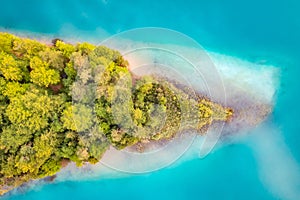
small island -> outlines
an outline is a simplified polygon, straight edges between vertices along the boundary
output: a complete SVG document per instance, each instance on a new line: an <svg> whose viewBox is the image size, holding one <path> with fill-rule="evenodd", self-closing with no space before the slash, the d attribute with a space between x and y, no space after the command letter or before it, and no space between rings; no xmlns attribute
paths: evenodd
<svg viewBox="0 0 300 200"><path fill-rule="evenodd" d="M51 44L45 44L35 40L20 37L7 33L0 33L0 196L5 193L31 180L54 176L57 172L69 162L75 162L79 167L87 162L93 164L98 162L106 150L111 146L121 149L131 146L139 151L143 151L142 145L153 141L170 140L179 132L186 130L194 130L203 135L208 127L215 121L229 121L233 114L233 109L225 107L200 94L195 94L187 87L158 75L137 77L132 74L129 68L129 64L118 51L110 49L104 46L97 46L87 43L70 44L58 39L54 39Z"/></svg>

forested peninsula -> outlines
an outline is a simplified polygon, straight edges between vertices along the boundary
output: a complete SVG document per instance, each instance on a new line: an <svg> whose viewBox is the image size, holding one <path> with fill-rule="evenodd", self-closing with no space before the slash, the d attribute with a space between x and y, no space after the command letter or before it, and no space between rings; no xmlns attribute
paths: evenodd
<svg viewBox="0 0 300 200"><path fill-rule="evenodd" d="M31 180L55 175L67 162L74 162L79 166L88 162L93 164L98 162L109 147L120 149L147 142L162 140L169 140L179 132L192 129L204 134L208 126L215 121L228 121L233 114L233 110L222 106L199 94L193 94L188 88L154 75L141 77L135 76L130 72L129 64L118 51L110 49L104 46L97 46L87 43L70 44L55 38L52 43L46 44L31 39L18 37L8 33L0 33L0 195Z"/></svg>

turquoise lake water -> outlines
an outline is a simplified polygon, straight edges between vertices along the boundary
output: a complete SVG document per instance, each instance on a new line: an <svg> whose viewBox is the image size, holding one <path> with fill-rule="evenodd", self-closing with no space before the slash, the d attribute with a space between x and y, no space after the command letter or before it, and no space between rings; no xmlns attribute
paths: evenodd
<svg viewBox="0 0 300 200"><path fill-rule="evenodd" d="M300 157L300 106L300 86L299 82L300 68L300 1L292 0L259 0L247 1L231 0L227 1L217 0L206 1L178 0L171 1L165 0L156 1L110 0L66 0L62 1L52 0L35 1L10 0L1 3L0 12L0 27L9 31L32 32L51 35L74 34L78 31L87 35L100 34L101 38L134 28L147 27L162 27L172 29L183 33L193 38L205 48L217 52L231 55L257 63L262 62L280 67L280 86L277 93L275 109L269 121L272 125L272 130L276 130L276 138L280 138L279 144L283 144L284 150L278 144L278 149L269 148L267 153L256 151L256 143L249 144L245 141L224 146L219 149L204 159L193 159L168 168L157 171L150 174L134 175L121 178L78 181L68 181L49 184L39 188L4 197L11 200L64 199L76 200L83 199L221 199L300 199L299 193L300 189L299 169ZM265 162L260 161L265 157L279 158L275 161ZM264 133L271 129L261 129L261 134L273 134ZM281 160L285 156L289 156L289 161ZM275 177L269 182L266 177Z"/></svg>

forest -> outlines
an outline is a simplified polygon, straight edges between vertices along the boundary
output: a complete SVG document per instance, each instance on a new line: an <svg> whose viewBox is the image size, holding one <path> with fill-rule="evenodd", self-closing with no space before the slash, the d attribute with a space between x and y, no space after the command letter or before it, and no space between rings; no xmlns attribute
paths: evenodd
<svg viewBox="0 0 300 200"><path fill-rule="evenodd" d="M167 80L163 77L153 76L138 77L131 74L129 64L118 51L110 49L104 46L97 46L87 43L70 44L55 38L51 43L47 44L31 39L19 37L9 33L0 33L0 195L28 181L55 175L67 162L75 162L78 167L88 162L92 164L97 163L108 148L112 146L120 150L127 147L146 142L161 140L171 140L174 135L185 130L192 129L204 134L208 126L215 121L229 121L234 111L197 94L193 94L189 89Z"/></svg>

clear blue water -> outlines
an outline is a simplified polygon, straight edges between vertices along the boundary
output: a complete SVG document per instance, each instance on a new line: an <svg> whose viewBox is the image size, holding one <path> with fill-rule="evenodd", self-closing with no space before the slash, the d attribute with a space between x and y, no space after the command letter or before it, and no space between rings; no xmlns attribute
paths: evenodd
<svg viewBox="0 0 300 200"><path fill-rule="evenodd" d="M300 1L294 0L263 0L244 1L234 0L225 1L219 0L204 1L180 0L140 1L126 0L122 1L114 0L103 1L99 0L63 0L52 0L34 1L11 0L1 2L0 13L0 27L10 30L29 31L41 33L59 34L66 26L89 33L93 33L98 29L104 30L108 34L113 34L133 28L149 26L170 28L181 32L193 38L206 48L219 52L237 56L255 62L263 61L281 67L281 85L278 92L275 110L272 116L272 120L280 130L283 139L296 162L300 163L300 137L299 133L300 127L299 108L297 104L300 100L298 76L300 75ZM191 199L278 199L262 182L258 170L258 162L248 146L241 144L234 144L224 147L202 160L198 159L182 163L178 166L162 170L149 174L131 176L125 178L75 182L71 181L46 185L37 191L33 190L17 195L6 197L10 199L26 200L43 199L93 199L97 198L110 199Z"/></svg>

